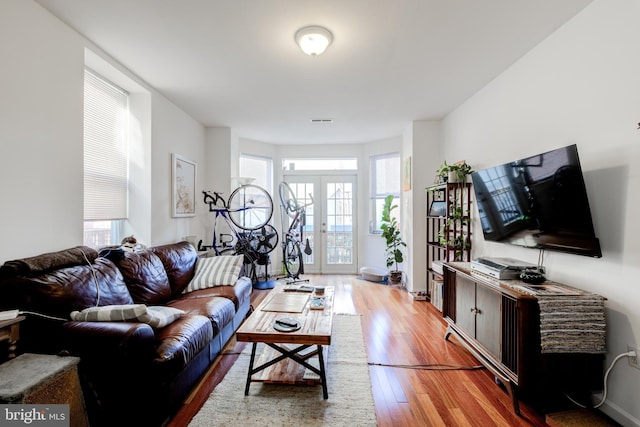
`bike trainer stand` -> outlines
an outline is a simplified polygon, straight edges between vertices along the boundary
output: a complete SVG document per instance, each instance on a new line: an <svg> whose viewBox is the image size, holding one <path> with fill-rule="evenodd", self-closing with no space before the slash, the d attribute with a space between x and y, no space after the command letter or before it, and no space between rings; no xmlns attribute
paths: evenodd
<svg viewBox="0 0 640 427"><path fill-rule="evenodd" d="M258 280L253 284L253 288L261 290L269 289L273 289L279 282L276 280L269 279L268 270L268 265L270 264L269 259L269 255L265 254L264 266L265 270L265 274L264 276L265 280Z"/></svg>

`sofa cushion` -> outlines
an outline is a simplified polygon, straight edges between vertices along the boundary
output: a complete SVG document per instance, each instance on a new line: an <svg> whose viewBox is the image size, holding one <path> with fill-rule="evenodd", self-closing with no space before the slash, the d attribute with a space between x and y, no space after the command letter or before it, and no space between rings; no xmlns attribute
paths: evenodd
<svg viewBox="0 0 640 427"><path fill-rule="evenodd" d="M32 257L8 261L3 264L0 268L0 277L35 276L61 268L90 264L94 262L99 253L94 249L86 246L76 246L76 247L54 252L46 253Z"/></svg>
<svg viewBox="0 0 640 427"><path fill-rule="evenodd" d="M244 255L227 256L222 255L220 256L202 258L198 259L195 268L195 273L193 278L183 292L186 293L198 290L219 286L230 286L235 284L240 275L243 263Z"/></svg>
<svg viewBox="0 0 640 427"><path fill-rule="evenodd" d="M144 304L151 306L156 305L164 305L171 297L172 292L169 284L169 280L161 260L154 252L147 250L133 253L125 252L123 258L115 262L122 274L133 299L135 303Z"/></svg>
<svg viewBox="0 0 640 427"><path fill-rule="evenodd" d="M172 291L173 296L179 295L189 283L193 277L195 265L198 258L197 253L193 245L187 242L181 242L177 243L152 247L151 249L161 260L164 266Z"/></svg>
<svg viewBox="0 0 640 427"><path fill-rule="evenodd" d="M213 327L213 333L217 335L227 324L231 322L236 312L235 304L230 299L222 297L216 297L209 295L200 297L184 298L179 298L171 302L170 306L190 314L196 315L201 315L207 317L210 321ZM198 294L207 290L196 291L188 295Z"/></svg>
<svg viewBox="0 0 640 427"><path fill-rule="evenodd" d="M234 286L218 286L182 294L174 300L176 301L194 299L198 299L218 297L223 297L231 300L234 304L236 311L247 301L248 301L253 290L251 279L245 276L243 276L237 280Z"/></svg>
<svg viewBox="0 0 640 427"><path fill-rule="evenodd" d="M72 311L98 305L133 304L134 302L119 270L111 261L103 258L97 258L93 264L62 268L34 277L18 277L0 281L2 304L6 303L7 307L36 312L66 319Z"/></svg>
<svg viewBox="0 0 640 427"><path fill-rule="evenodd" d="M155 363L159 365L165 374L169 371L176 373L182 371L197 354L208 345L213 338L214 334L211 322L206 317L198 315L186 314L177 321L158 331L156 335L157 345L155 359Z"/></svg>
<svg viewBox="0 0 640 427"><path fill-rule="evenodd" d="M73 311L70 316L72 320L79 321L105 322L124 321L135 321L148 324L154 328L162 328L172 323L183 315L184 311L172 307L154 306L148 307L142 304L132 304L130 305L114 305L88 308L81 311Z"/></svg>

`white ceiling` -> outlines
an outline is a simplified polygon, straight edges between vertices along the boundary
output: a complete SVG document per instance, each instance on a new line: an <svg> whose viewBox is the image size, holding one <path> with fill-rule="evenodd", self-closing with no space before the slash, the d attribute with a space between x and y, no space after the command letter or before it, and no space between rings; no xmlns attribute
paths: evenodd
<svg viewBox="0 0 640 427"><path fill-rule="evenodd" d="M401 135L413 120L439 119L457 107L581 10L593 0L145 0L36 0L42 5L97 45L205 126L232 127L240 137L279 144L336 143L360 143ZM333 33L334 41L323 55L314 58L303 54L293 40L296 31L306 25L323 25ZM334 119L332 124L312 124L311 119Z"/></svg>

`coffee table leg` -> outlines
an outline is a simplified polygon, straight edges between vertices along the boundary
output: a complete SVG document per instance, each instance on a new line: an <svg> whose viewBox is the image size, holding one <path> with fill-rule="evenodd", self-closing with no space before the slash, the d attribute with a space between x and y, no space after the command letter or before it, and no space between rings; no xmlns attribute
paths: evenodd
<svg viewBox="0 0 640 427"><path fill-rule="evenodd" d="M324 360L323 355L323 350L321 345L318 345L317 347L319 364L320 374L321 379L322 383L323 393L323 397L324 399L328 399L328 394L326 376Z"/></svg>
<svg viewBox="0 0 640 427"><path fill-rule="evenodd" d="M245 395L246 397L249 393L249 389L251 381L252 374L255 356L256 351L257 343L253 343L253 345L250 359L250 363L247 376L247 380L245 388Z"/></svg>

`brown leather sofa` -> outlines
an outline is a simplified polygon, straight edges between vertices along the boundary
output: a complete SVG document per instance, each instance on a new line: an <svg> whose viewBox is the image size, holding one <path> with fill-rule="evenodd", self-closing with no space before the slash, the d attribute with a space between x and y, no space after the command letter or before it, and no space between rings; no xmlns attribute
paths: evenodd
<svg viewBox="0 0 640 427"><path fill-rule="evenodd" d="M233 286L220 286L187 293L182 293L193 277L198 256L193 246L185 242L149 248L141 252L125 253L121 259L112 261L85 246L8 262L0 268L0 309L21 309L27 317L21 328L19 351L24 352L73 355L81 358L79 371L91 425L124 425L151 426L162 425L176 409L233 335L250 310L251 280L241 276ZM186 313L165 327L154 329L149 324L136 322L81 322L68 320L71 312L91 307L135 303L150 306L172 306Z"/></svg>

